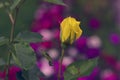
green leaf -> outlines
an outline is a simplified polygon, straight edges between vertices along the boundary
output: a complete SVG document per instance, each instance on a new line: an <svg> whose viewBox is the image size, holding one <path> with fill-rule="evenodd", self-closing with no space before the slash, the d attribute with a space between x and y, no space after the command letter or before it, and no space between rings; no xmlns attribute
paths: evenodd
<svg viewBox="0 0 120 80"><path fill-rule="evenodd" d="M56 4L60 5L67 6L64 2L63 4L63 1L59 0L44 0L44 1Z"/></svg>
<svg viewBox="0 0 120 80"><path fill-rule="evenodd" d="M14 1L11 7L9 8L12 10L16 8L17 6L22 0L14 0Z"/></svg>
<svg viewBox="0 0 120 80"><path fill-rule="evenodd" d="M42 38L42 36L40 34L32 32L26 31L24 32L22 32L17 35L16 40L20 42L30 43L31 42L40 42Z"/></svg>
<svg viewBox="0 0 120 80"><path fill-rule="evenodd" d="M44 77L42 76L44 76L42 72L41 73L39 69L35 64L30 71L29 69L29 80L39 80L40 76Z"/></svg>
<svg viewBox="0 0 120 80"><path fill-rule="evenodd" d="M0 37L0 46L7 44L9 41L8 39L4 37Z"/></svg>
<svg viewBox="0 0 120 80"><path fill-rule="evenodd" d="M15 44L14 47L15 45L16 55L13 55L13 59L15 60L16 64L17 64L22 68L26 70L31 68L35 63L36 61L36 57L34 53L33 52L32 48L28 45L23 44L19 43L20 44Z"/></svg>
<svg viewBox="0 0 120 80"><path fill-rule="evenodd" d="M6 64L4 60L1 58L0 59L0 66L2 66Z"/></svg>
<svg viewBox="0 0 120 80"><path fill-rule="evenodd" d="M13 59L17 65L22 66L21 62L19 60L13 52L12 55Z"/></svg>
<svg viewBox="0 0 120 80"><path fill-rule="evenodd" d="M3 8L4 7L3 3L0 2L0 8Z"/></svg>
<svg viewBox="0 0 120 80"><path fill-rule="evenodd" d="M6 1L0 1L0 8L2 8L6 6L6 7L10 6L10 3Z"/></svg>
<svg viewBox="0 0 120 80"><path fill-rule="evenodd" d="M2 45L4 46L0 46L0 59L1 59L6 63L7 63L9 51L8 50L8 46L6 45Z"/></svg>
<svg viewBox="0 0 120 80"><path fill-rule="evenodd" d="M37 7L38 9L39 4L37 3L41 0L25 0L24 4L23 2L23 5L21 1L20 4L18 6L22 4L22 5L19 10L18 12L19 12L17 16L16 24L17 28L16 26L14 34L16 36L18 33L19 32L26 30L30 30L31 29L31 25L33 21L34 15L36 11ZM6 9L2 8L0 8L0 35L4 36L9 37L11 28L11 24L7 11L6 13ZM8 4L9 0L1 0L3 1L0 0L0 3L2 3L2 1L6 3L6 6ZM10 5L7 7L10 8ZM16 0L11 0L14 1Z"/></svg>
<svg viewBox="0 0 120 80"><path fill-rule="evenodd" d="M79 77L81 76L85 76L89 75L97 64L97 62L98 58L94 58L96 59L85 60L81 60L73 63L68 66L64 74L64 76L65 80L75 80Z"/></svg>
<svg viewBox="0 0 120 80"><path fill-rule="evenodd" d="M4 71L5 67L6 67L6 63L4 59L0 58L0 71Z"/></svg>
<svg viewBox="0 0 120 80"><path fill-rule="evenodd" d="M31 69L27 70L22 70L21 72L17 73L17 80L41 80L39 79L41 75L43 77L44 76L42 72L40 72L40 71L36 65L34 65Z"/></svg>

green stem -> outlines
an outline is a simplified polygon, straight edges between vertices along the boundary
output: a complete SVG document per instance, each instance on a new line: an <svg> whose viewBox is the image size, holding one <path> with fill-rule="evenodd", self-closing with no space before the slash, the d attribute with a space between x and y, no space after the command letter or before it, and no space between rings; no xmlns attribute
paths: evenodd
<svg viewBox="0 0 120 80"><path fill-rule="evenodd" d="M15 23L13 22L15 22L13 17L11 13L8 13L10 20L12 24L10 37L10 44L13 40L14 32Z"/></svg>
<svg viewBox="0 0 120 80"><path fill-rule="evenodd" d="M8 80L8 76L7 78L8 75L10 63L11 55L11 53L8 54L7 66L6 71L6 75L5 80Z"/></svg>
<svg viewBox="0 0 120 80"><path fill-rule="evenodd" d="M8 13L12 26L11 29L10 38L9 42L12 43L13 41L14 32L15 22L13 17L11 13ZM11 59L11 53L12 55L11 51L9 54L8 52L8 58L6 71L6 75L5 80L9 80L7 78L9 70L10 63Z"/></svg>
<svg viewBox="0 0 120 80"><path fill-rule="evenodd" d="M15 12L15 14L14 19L12 15L13 14L9 14L10 16L9 17L11 21L12 24L10 37L10 42L13 42L14 40L14 30L17 17L19 9L17 8Z"/></svg>
<svg viewBox="0 0 120 80"><path fill-rule="evenodd" d="M61 54L59 67L58 76L58 80L61 80L62 76L61 74L62 72L62 64L64 56L64 48L62 48L62 53Z"/></svg>
<svg viewBox="0 0 120 80"><path fill-rule="evenodd" d="M10 19L12 25L11 30L10 37L9 41L10 45L14 42L14 30L16 22L17 17L19 10L20 6L24 3L25 0L22 0L22 3L17 7L16 7L14 16L13 18L13 14L8 10L6 5L4 3L4 6L7 12ZM8 76L9 69L11 58L12 53L13 52L9 51L7 64L6 67L5 72L6 70L6 75L5 80L7 80L7 76ZM12 0L8 0L11 2L12 4Z"/></svg>
<svg viewBox="0 0 120 80"><path fill-rule="evenodd" d="M16 10L15 17L13 19L13 15L10 13L8 13L11 23L12 24L10 36L10 41L9 39L10 45L14 40L14 30L17 16L18 12L18 10ZM9 69L11 58L12 53L9 51L10 52L8 56L7 66L6 71L6 75L5 80L7 80L7 76L8 76Z"/></svg>

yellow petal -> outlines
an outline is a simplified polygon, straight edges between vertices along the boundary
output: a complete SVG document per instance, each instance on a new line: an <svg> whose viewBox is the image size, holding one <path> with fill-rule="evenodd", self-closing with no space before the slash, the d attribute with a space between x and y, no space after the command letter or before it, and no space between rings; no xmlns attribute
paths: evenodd
<svg viewBox="0 0 120 80"><path fill-rule="evenodd" d="M70 26L68 25L69 23L69 17L66 18L62 21L60 25L60 29L63 30L66 26Z"/></svg>
<svg viewBox="0 0 120 80"><path fill-rule="evenodd" d="M80 28L76 34L76 39L78 39L82 34L82 30Z"/></svg>
<svg viewBox="0 0 120 80"><path fill-rule="evenodd" d="M76 37L75 39L76 35L73 30L71 30L70 37L70 44L71 44L75 41Z"/></svg>
<svg viewBox="0 0 120 80"><path fill-rule="evenodd" d="M65 26L64 29L63 28L61 34L62 42L64 42L68 39L70 35L70 31L69 26Z"/></svg>
<svg viewBox="0 0 120 80"><path fill-rule="evenodd" d="M76 39L77 39L81 36L82 32L81 28L80 27L80 22L77 21L75 25L73 26L72 27L73 30L76 34Z"/></svg>

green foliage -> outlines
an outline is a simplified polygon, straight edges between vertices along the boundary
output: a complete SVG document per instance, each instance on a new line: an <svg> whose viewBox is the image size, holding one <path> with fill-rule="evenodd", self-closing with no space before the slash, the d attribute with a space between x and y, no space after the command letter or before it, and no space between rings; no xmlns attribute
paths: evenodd
<svg viewBox="0 0 120 80"><path fill-rule="evenodd" d="M30 30L31 24L34 17L34 14L38 6L38 5L37 1L39 0L25 0L23 4L21 5L21 4L23 0L21 0L19 3L19 0L14 0L14 2L10 5L10 4L9 0L4 0L6 1L3 0L5 4L9 4L9 6L6 8L10 10L8 11L11 11L11 8L14 4L14 10L16 6L20 5L22 6L19 8L19 14L18 12L15 28L16 26L15 31L15 35L16 35L20 32L24 30ZM4 36L9 37L10 34L11 24L8 14L9 13L7 13L5 8L3 8L3 6L2 7L1 9L0 7L0 18L1 16L0 23L0 37L1 35ZM0 5L2 5L4 5L3 4L1 0ZM18 5L15 6L15 5L17 1Z"/></svg>
<svg viewBox="0 0 120 80"><path fill-rule="evenodd" d="M4 60L1 58L0 59L0 66L1 66L6 64Z"/></svg>
<svg viewBox="0 0 120 80"><path fill-rule="evenodd" d="M7 44L9 41L8 39L4 37L0 37L0 46Z"/></svg>
<svg viewBox="0 0 120 80"><path fill-rule="evenodd" d="M26 70L31 68L35 63L36 62L36 58L35 53L34 54L32 48L28 45L23 44L19 43L14 45L15 47L16 53L17 54L13 55L13 59L15 60L16 64L17 64L22 68Z"/></svg>
<svg viewBox="0 0 120 80"><path fill-rule="evenodd" d="M11 7L9 8L12 10L14 10L22 0L14 0L14 1Z"/></svg>
<svg viewBox="0 0 120 80"><path fill-rule="evenodd" d="M4 6L2 2L0 2L0 8L3 8Z"/></svg>
<svg viewBox="0 0 120 80"><path fill-rule="evenodd" d="M7 62L8 54L9 53L7 45L2 45L4 46L0 46L0 59L1 59L6 63Z"/></svg>
<svg viewBox="0 0 120 80"><path fill-rule="evenodd" d="M13 16L13 20L15 17L15 13L16 9L19 10L17 16L17 18L15 22L15 26L13 27L17 27L12 31L16 34L14 35L15 37L18 32L28 29L30 29L30 26L33 19L33 15L35 11L37 6L37 1L39 0L4 0L0 1L0 17L1 15L0 24L0 36L3 35L0 38L0 70L3 69L1 70L5 69L5 66L10 66L12 64L16 64L21 68L25 70L26 71L22 72L26 80L39 80L39 76L41 73L40 74L39 69L34 66L36 61L36 56L29 44L31 42L40 42L42 37L40 34L27 31L25 32L19 33L17 37L11 41L5 37L2 37L4 36L10 37L12 35L8 33L10 33L11 27L14 24L11 24L11 22L9 18L9 14L11 14ZM25 79L19 76L18 80L23 80ZM12 58L10 55L8 54L12 54ZM29 77L25 77L26 75ZM9 63L10 60L10 65ZM9 56L9 60L8 58Z"/></svg>
<svg viewBox="0 0 120 80"><path fill-rule="evenodd" d="M44 1L56 4L60 5L67 6L64 2L63 4L63 1L59 0L44 0Z"/></svg>
<svg viewBox="0 0 120 80"><path fill-rule="evenodd" d="M77 61L73 63L68 66L66 72L65 70L64 76L65 80L77 80L75 79L81 76L85 76L89 75L97 64L97 62L98 58L94 58L96 59L83 60Z"/></svg>
<svg viewBox="0 0 120 80"><path fill-rule="evenodd" d="M24 32L22 32L17 35L16 39L17 40L15 41L28 43L33 42L40 42L42 38L42 36L40 34L32 32L26 31Z"/></svg>
<svg viewBox="0 0 120 80"><path fill-rule="evenodd" d="M4 8L6 5L6 7L10 6L10 3L6 0L1 0L0 3L0 8Z"/></svg>
<svg viewBox="0 0 120 80"><path fill-rule="evenodd" d="M27 70L22 70L21 72L17 73L17 80L39 80L39 77L42 76L43 77L44 76L40 71L36 65L34 65L31 69Z"/></svg>

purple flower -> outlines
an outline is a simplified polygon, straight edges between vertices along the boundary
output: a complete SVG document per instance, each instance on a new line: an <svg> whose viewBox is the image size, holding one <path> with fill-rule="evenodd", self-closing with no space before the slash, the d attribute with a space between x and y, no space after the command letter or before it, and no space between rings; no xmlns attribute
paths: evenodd
<svg viewBox="0 0 120 80"><path fill-rule="evenodd" d="M118 34L114 33L113 32L110 36L110 42L115 45L119 45L120 43L120 38Z"/></svg>
<svg viewBox="0 0 120 80"><path fill-rule="evenodd" d="M118 76L117 75L114 71L110 70L104 70L101 74L101 80L118 80Z"/></svg>
<svg viewBox="0 0 120 80"><path fill-rule="evenodd" d="M0 71L0 79L4 79L6 75L6 72L5 71L1 72L3 71Z"/></svg>
<svg viewBox="0 0 120 80"><path fill-rule="evenodd" d="M99 56L100 52L100 49L98 48L89 48L87 44L87 38L86 37L83 37L79 38L76 42L76 46L79 52L85 56L87 58L93 58Z"/></svg>
<svg viewBox="0 0 120 80"><path fill-rule="evenodd" d="M36 52L39 48L44 49L48 49L52 47L53 45L51 41L47 41L45 42L33 43L30 44L30 45Z"/></svg>
<svg viewBox="0 0 120 80"><path fill-rule="evenodd" d="M99 75L99 71L100 71L98 67L94 68L94 69L91 73L91 74L87 76L80 77L76 80L98 80L95 78Z"/></svg>
<svg viewBox="0 0 120 80"><path fill-rule="evenodd" d="M17 80L16 75L17 72L21 71L21 69L19 67L13 66L9 68L8 77L9 80ZM0 72L0 79L3 79L4 80L6 76L6 72L4 71L5 72Z"/></svg>
<svg viewBox="0 0 120 80"><path fill-rule="evenodd" d="M98 29L100 26L100 22L97 18L94 18L90 19L90 20L88 24L92 29Z"/></svg>
<svg viewBox="0 0 120 80"><path fill-rule="evenodd" d="M52 5L44 3L43 3L41 7L36 11L35 19L32 25L32 29L30 29L34 32L38 32L43 29L52 29L53 27L56 28L58 28L56 27L60 25L59 24L62 20L63 19L62 15L64 10L64 7L59 5Z"/></svg>
<svg viewBox="0 0 120 80"><path fill-rule="evenodd" d="M116 62L116 60L114 56L110 55L109 55L106 53L102 53L100 57L109 65L113 67L115 66Z"/></svg>
<svg viewBox="0 0 120 80"><path fill-rule="evenodd" d="M87 52L85 56L88 58L93 58L99 56L100 52L100 49L98 48L88 48Z"/></svg>
<svg viewBox="0 0 120 80"><path fill-rule="evenodd" d="M82 53L86 53L87 49L87 45L86 41L87 43L87 38L83 36L79 38L75 43L75 45L80 52Z"/></svg>
<svg viewBox="0 0 120 80"><path fill-rule="evenodd" d="M8 76L9 80L17 80L16 77L16 73L20 71L21 71L21 69L15 66L13 66L9 68L9 71Z"/></svg>
<svg viewBox="0 0 120 80"><path fill-rule="evenodd" d="M59 66L59 62L58 61L54 61L54 67L53 65L54 72L53 76L50 76L52 77L48 79L50 80L58 80L58 76ZM62 67L62 71L61 76L62 76L61 80L64 80L64 76L62 75L64 72L66 68L63 64Z"/></svg>

